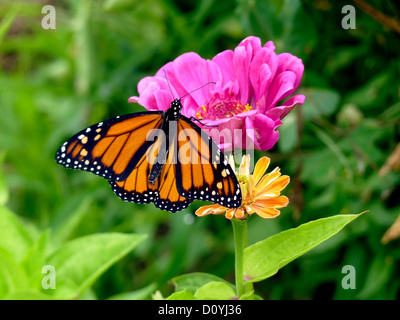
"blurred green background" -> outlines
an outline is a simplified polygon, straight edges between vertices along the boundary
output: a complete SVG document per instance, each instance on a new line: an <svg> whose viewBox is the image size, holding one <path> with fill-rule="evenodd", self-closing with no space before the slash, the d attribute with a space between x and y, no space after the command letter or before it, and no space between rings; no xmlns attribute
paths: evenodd
<svg viewBox="0 0 400 320"><path fill-rule="evenodd" d="M115 196L104 179L84 172L68 170L56 164L54 158L56 150L65 139L89 125L114 116L144 110L140 106L127 103L128 97L137 94L137 82L145 76L152 75L163 65L185 52L195 51L205 58L211 58L220 51L233 48L248 35L259 36L263 42L274 41L277 53L289 52L301 58L306 66L299 93L306 94L306 103L284 118L279 143L267 153L256 153L257 157L266 154L272 159L272 168L279 165L283 173L292 176L286 192L292 202L277 219L265 220L255 216L249 220L249 243L254 242L305 222L340 213L355 213L371 210L330 240L285 267L270 279L256 284L256 292L265 299L395 299L400 297L400 256L399 239L382 244L382 237L400 213L400 177L397 169L400 156L392 155L400 138L400 75L399 34L375 20L350 1L316 0L251 1L235 0L132 0L6 1L0 7L0 201L37 233L50 229L52 240L64 241L99 232L147 233L149 237L130 253L106 271L82 298L104 298L145 288L143 297L150 297L149 292L160 289L164 297L173 291L170 278L189 272L208 272L234 282L234 251L231 223L218 216L195 217L194 212L202 203L196 200L186 211L174 214L163 212L150 205L138 205L123 202ZM56 7L56 30L43 30L41 9L46 3ZM356 270L356 290L346 290L341 287L343 265L353 265ZM341 28L342 6L352 4L356 9L356 29ZM391 1L368 0L377 10L398 20L400 9ZM69 226L68 232L61 234L65 225Z"/></svg>

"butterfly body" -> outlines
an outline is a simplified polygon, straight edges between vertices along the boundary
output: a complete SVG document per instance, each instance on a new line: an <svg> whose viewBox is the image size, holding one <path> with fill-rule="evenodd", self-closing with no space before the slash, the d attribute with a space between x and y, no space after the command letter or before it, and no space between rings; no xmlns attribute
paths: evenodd
<svg viewBox="0 0 400 320"><path fill-rule="evenodd" d="M181 102L176 98L171 104L170 108L162 113L162 118L164 119L163 124L161 129L166 135L165 146L169 146L169 133L171 124L177 125L174 123L179 120L181 107ZM149 176L148 180L150 184L154 185L156 180L159 176L166 160L167 155L167 151L163 153L164 149L163 149L156 159Z"/></svg>
<svg viewBox="0 0 400 320"><path fill-rule="evenodd" d="M194 200L205 200L215 202L227 207L236 208L241 205L241 193L239 184L233 171L226 160L222 152L210 138L195 124L188 118L181 114L182 105L180 99L175 99L167 111L149 111L130 114L116 117L91 126L78 133L65 142L56 153L56 161L67 168L78 169L91 172L108 180L113 190L122 200L138 203L148 203L153 202L160 209L174 212L184 209Z"/></svg>
<svg viewBox="0 0 400 320"><path fill-rule="evenodd" d="M164 165L165 164L157 161L153 166L151 171L149 175L148 182L153 185L154 185L156 181L161 173L162 169Z"/></svg>

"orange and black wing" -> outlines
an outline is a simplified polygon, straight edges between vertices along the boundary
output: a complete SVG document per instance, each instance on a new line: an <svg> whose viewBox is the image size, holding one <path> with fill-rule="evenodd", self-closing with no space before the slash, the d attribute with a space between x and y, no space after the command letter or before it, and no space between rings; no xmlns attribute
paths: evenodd
<svg viewBox="0 0 400 320"><path fill-rule="evenodd" d="M177 131L178 159L176 167L177 187L179 194L184 197L201 200L211 201L230 208L238 208L242 202L242 196L240 186L233 170L222 152L211 138L199 127L189 119L181 115L177 125Z"/></svg>
<svg viewBox="0 0 400 320"><path fill-rule="evenodd" d="M160 174L153 185L148 180L149 175L160 151L165 145L165 136L161 136L156 139L154 144L150 147L140 160L137 165L125 181L109 181L113 191L123 200L138 203L145 203L154 202L155 206L160 209L172 212L176 212L184 209L193 201L183 197L178 193L176 186L176 151L175 153L176 144L172 143L169 149L167 157Z"/></svg>
<svg viewBox="0 0 400 320"><path fill-rule="evenodd" d="M75 135L65 142L58 150L56 154L56 161L67 168L78 169L91 172L109 180L120 181L126 180L147 151L154 143L155 137L152 129L160 129L164 120L161 111L150 111L130 114L116 117L93 125Z"/></svg>

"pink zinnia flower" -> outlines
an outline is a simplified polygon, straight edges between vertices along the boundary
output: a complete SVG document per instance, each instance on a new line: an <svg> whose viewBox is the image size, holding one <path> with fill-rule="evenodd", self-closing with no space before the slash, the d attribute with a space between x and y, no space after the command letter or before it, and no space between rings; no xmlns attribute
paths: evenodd
<svg viewBox="0 0 400 320"><path fill-rule="evenodd" d="M260 39L256 37L247 37L233 50L227 50L220 53L211 60L202 59L198 54L191 52L183 54L173 61L168 63L159 70L154 77L147 77L141 80L138 85L139 97L131 97L128 102L137 102L149 110L164 110L168 109L173 98L182 96L182 114L188 117L195 117L208 126L217 126L218 132L227 131L231 133L232 140L224 140L220 147L225 150L231 150L235 148L247 148L249 140L255 149L264 151L273 147L278 140L279 136L278 127L282 124L281 120L298 104L303 104L305 99L304 95L295 95L286 100L298 87L304 71L302 60L288 53L276 54L273 42L269 41L262 48ZM211 81L217 83L208 85L184 97L184 95ZM214 137L215 129L209 131L210 135L218 143L219 139ZM170 83L173 96L172 98L167 79ZM163 69L166 73L166 79Z"/></svg>

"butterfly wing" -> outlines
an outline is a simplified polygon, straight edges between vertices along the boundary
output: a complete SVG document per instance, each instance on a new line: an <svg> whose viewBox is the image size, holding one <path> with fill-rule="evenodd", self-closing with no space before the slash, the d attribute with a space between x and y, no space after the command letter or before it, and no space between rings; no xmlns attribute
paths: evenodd
<svg viewBox="0 0 400 320"><path fill-rule="evenodd" d="M91 126L73 136L60 147L56 154L56 162L68 168L77 169L92 172L109 180L114 192L123 200L138 203L154 202L157 208L174 212L184 209L195 199L212 201L231 208L240 207L242 199L239 184L233 171L221 151L212 140L196 125L189 119L181 115L178 121L169 121L176 124L176 129L172 133L172 139L168 136L168 132L160 136L153 129L164 129L164 115L162 111L148 111L120 116ZM153 183L149 183L149 176L161 147L168 145L169 149L159 176Z"/></svg>
<svg viewBox="0 0 400 320"><path fill-rule="evenodd" d="M151 129L159 129L163 122L162 111L149 111L130 114L116 117L93 125L75 135L65 142L59 149L56 154L56 161L60 164L68 168L77 169L92 172L109 180L121 181L126 179L139 162L150 146L154 144L155 137L150 135L156 134Z"/></svg>
<svg viewBox="0 0 400 320"><path fill-rule="evenodd" d="M178 159L176 167L177 174L177 188L180 195L192 199L205 200L214 202L226 207L233 208L238 208L242 202L241 190L233 169L231 167L222 152L211 138L199 127L189 119L181 115L177 125L178 139L177 138L178 152Z"/></svg>
<svg viewBox="0 0 400 320"><path fill-rule="evenodd" d="M165 144L165 136L156 139L155 143L149 148L144 156L140 160L135 168L125 181L109 181L113 191L123 200L138 203L145 203L154 202L155 206L160 209L175 212L185 209L192 201L181 196L178 192L176 186L177 177L175 164L176 153L174 149L177 146L173 143L169 146L169 150L167 158L159 176L156 180L154 184L149 183L148 178L156 159L160 149Z"/></svg>

